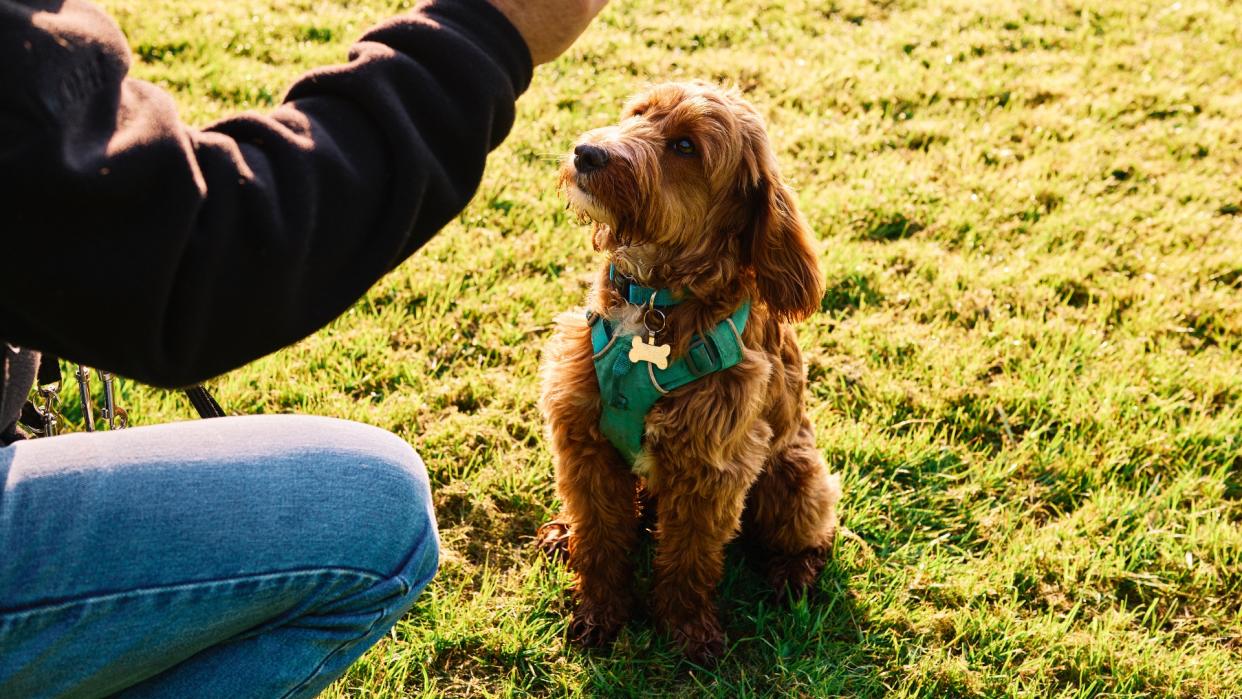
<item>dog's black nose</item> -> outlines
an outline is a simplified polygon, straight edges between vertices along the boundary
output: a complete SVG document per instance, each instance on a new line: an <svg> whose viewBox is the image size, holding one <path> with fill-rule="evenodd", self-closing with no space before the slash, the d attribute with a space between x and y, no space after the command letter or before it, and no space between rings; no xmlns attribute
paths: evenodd
<svg viewBox="0 0 1242 699"><path fill-rule="evenodd" d="M589 173L603 168L609 162L609 156L607 151L599 147L591 145L577 145L574 150L575 157L574 164L579 173Z"/></svg>

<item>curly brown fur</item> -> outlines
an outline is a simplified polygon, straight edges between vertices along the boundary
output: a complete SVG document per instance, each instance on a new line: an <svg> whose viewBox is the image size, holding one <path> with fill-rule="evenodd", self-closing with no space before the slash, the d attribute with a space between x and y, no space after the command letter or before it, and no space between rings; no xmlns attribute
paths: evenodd
<svg viewBox="0 0 1242 699"><path fill-rule="evenodd" d="M629 618L634 600L632 558L641 526L636 489L648 490L656 515L653 614L695 662L710 662L724 652L724 637L714 601L726 544L738 534L745 513L748 530L772 556L771 584L798 592L814 584L834 539L840 486L819 456L803 401L805 374L791 323L817 311L824 288L807 226L779 172L761 117L739 94L699 82L659 85L629 101L618 124L584 134L578 145L603 149L606 164L580 168L571 158L562 169L561 184L572 206L594 222L593 243L621 271L647 286L686 290L684 302L667 310L667 325L656 341L672 345L674 358L684 354L693 334L710 330L749 298L753 308L742 338L747 349L739 365L697 380L659 400L646 419L640 481L598 429L601 409L588 326L580 313L563 315L544 355L542 405L555 458L558 490L566 508L548 548L565 547L576 578L573 635L587 645L608 642ZM636 312L613 289L604 263L588 299L589 309L618 323L633 321Z"/></svg>

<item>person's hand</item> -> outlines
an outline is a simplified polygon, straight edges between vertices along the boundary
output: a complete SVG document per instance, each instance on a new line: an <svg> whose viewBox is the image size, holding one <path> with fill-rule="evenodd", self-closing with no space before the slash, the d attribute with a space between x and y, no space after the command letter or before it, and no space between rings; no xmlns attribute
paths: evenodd
<svg viewBox="0 0 1242 699"><path fill-rule="evenodd" d="M553 60L571 46L608 0L488 0L510 20L525 40L535 65Z"/></svg>

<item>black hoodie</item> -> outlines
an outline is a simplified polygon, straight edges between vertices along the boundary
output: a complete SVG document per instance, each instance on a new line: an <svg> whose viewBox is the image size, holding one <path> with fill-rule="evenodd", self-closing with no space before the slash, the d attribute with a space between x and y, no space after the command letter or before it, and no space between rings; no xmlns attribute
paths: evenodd
<svg viewBox="0 0 1242 699"><path fill-rule="evenodd" d="M528 85L533 66L523 39L505 17L484 0L436 0L369 30L351 50L348 64L313 71L294 83L282 105L267 115L243 114L197 130L180 123L171 96L149 83L127 78L131 51L118 27L96 7L81 0L0 0L0 251L0 338L10 345L34 348L155 385L179 387L222 373L305 337L347 309L373 283L411 254L464 207L478 186L487 153L501 142L513 124L515 101ZM3 393L26 393L30 385L4 386L0 374L0 406L10 407ZM0 432L7 431L16 415L2 414Z"/></svg>

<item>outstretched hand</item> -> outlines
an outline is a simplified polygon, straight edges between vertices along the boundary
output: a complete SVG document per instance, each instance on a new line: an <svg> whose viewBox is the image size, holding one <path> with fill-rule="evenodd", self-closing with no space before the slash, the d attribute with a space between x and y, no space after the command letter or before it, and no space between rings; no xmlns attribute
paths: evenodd
<svg viewBox="0 0 1242 699"><path fill-rule="evenodd" d="M573 44L609 0L488 0L511 21L525 40L535 65L548 62L556 58Z"/></svg>

